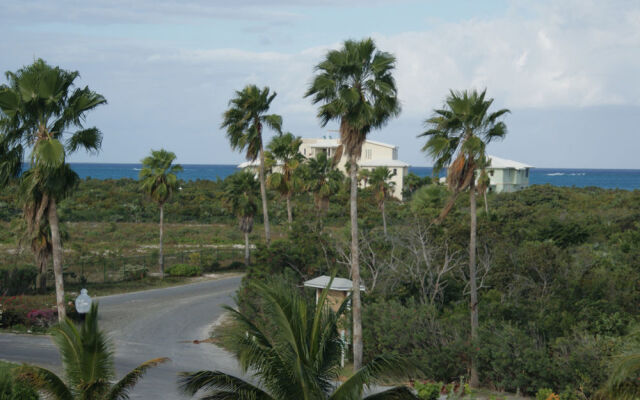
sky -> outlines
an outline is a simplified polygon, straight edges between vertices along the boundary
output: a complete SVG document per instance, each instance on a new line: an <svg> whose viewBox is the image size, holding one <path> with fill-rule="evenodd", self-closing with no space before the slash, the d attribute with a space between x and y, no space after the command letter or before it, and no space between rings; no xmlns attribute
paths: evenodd
<svg viewBox="0 0 640 400"><path fill-rule="evenodd" d="M444 101L450 90L486 89L496 108L508 108L511 112L504 120L509 130L505 140L489 145L488 153L539 167L560 168L640 168L640 29L640 0L486 0L424 0L420 1L350 0L102 0L0 0L0 72L16 70L38 58L81 74L78 85L87 86L104 95L109 103L88 114L86 126L97 126L104 134L102 149L98 155L76 153L69 159L76 162L138 162L153 149L163 148L175 152L181 164L234 164L245 160L242 154L232 151L220 124L229 99L247 84L267 86L278 93L270 111L283 116L285 130L303 137L338 136L336 123L322 127L316 117L317 109L304 95L317 65L329 49L339 48L344 40L372 37L379 48L397 56L395 76L403 112L382 129L372 132L369 138L399 146L399 158L415 166L429 166L433 163L421 150L425 140L417 137L424 129L423 123Z"/></svg>

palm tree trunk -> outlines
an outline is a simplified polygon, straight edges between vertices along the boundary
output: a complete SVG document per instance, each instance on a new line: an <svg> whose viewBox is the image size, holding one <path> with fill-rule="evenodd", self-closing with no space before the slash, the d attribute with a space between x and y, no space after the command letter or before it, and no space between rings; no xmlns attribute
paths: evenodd
<svg viewBox="0 0 640 400"><path fill-rule="evenodd" d="M483 193L484 201L485 211L487 215L489 211L488 210L487 194L487 190L485 189Z"/></svg>
<svg viewBox="0 0 640 400"><path fill-rule="evenodd" d="M52 244L53 262L54 275L55 279L56 299L58 314L58 319L61 323L66 318L66 314L64 296L63 265L63 259L62 248L59 225L59 221L57 213L57 207L55 198L51 197L49 201L49 206L48 215L51 233Z"/></svg>
<svg viewBox="0 0 640 400"><path fill-rule="evenodd" d="M264 150L261 142L260 149L260 157L259 176L261 193L263 210L263 215L265 234L265 241L268 247L270 244L270 229L268 212L267 205L267 197L265 177L264 164L265 163L264 156Z"/></svg>
<svg viewBox="0 0 640 400"><path fill-rule="evenodd" d="M356 160L351 157L350 174L351 184L350 203L351 225L351 270L353 287L352 292L353 333L354 370L359 370L362 365L363 351L362 332L361 309L360 286L359 254L358 237L357 202L357 189L358 189Z"/></svg>
<svg viewBox="0 0 640 400"><path fill-rule="evenodd" d="M287 194L286 201L287 208L287 212L289 228L290 230L292 227L292 209L291 198L291 194Z"/></svg>
<svg viewBox="0 0 640 400"><path fill-rule="evenodd" d="M383 223L383 230L385 238L387 238L387 227L385 211L385 205L384 200L381 204L382 217Z"/></svg>
<svg viewBox="0 0 640 400"><path fill-rule="evenodd" d="M250 263L250 249L249 238L249 234L248 232L244 232L245 242L245 266L247 266L248 267Z"/></svg>
<svg viewBox="0 0 640 400"><path fill-rule="evenodd" d="M46 275L48 262L48 258L41 255L36 255L36 262L38 266L38 274L36 280L36 292L43 295L46 291Z"/></svg>
<svg viewBox="0 0 640 400"><path fill-rule="evenodd" d="M473 179L470 184L470 231L469 254L470 299L471 317L471 336L472 348L474 348L471 360L471 370L470 385L475 388L479 387L479 380L477 368L475 347L477 346L478 334L478 298L476 278L476 237L477 219L476 202L475 183Z"/></svg>
<svg viewBox="0 0 640 400"><path fill-rule="evenodd" d="M164 217L163 208L163 204L161 204L160 206L160 210L159 243L159 264L161 276L161 279L164 279L164 267L163 244L163 221Z"/></svg>

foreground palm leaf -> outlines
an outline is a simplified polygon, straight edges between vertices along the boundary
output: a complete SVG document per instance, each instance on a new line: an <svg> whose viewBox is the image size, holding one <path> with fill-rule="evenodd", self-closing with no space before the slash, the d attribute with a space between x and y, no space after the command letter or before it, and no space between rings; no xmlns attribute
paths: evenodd
<svg viewBox="0 0 640 400"><path fill-rule="evenodd" d="M177 174L183 170L180 165L172 165L177 156L172 152L162 149L160 150L152 150L151 155L142 160L143 167L139 174L142 189L149 195L152 200L159 204L160 212L159 252L159 264L162 278L164 278L163 236L164 205L178 188L178 183Z"/></svg>
<svg viewBox="0 0 640 400"><path fill-rule="evenodd" d="M98 327L98 306L94 302L80 330L75 326L71 320L67 319L54 329L52 333L54 342L59 349L66 378L62 379L52 372L43 368L25 365L20 368L18 378L30 384L37 390L55 400L124 400L129 398L129 392L149 369L167 361L167 358L159 358L150 360L142 364L127 374L115 384L111 383L115 376L113 353L113 347L102 331Z"/></svg>
<svg viewBox="0 0 640 400"><path fill-rule="evenodd" d="M251 372L257 383L218 371L201 371L181 374L180 386L186 394L194 395L202 390L204 399L275 399L280 400L319 399L351 400L361 399L365 387L379 383L381 378L401 375L404 371L399 360L393 357L378 357L357 371L342 384L338 384L343 343L338 332L338 322L344 310L344 305L337 313L332 311L326 303L327 289L320 297L317 304L304 297L294 289L279 283L267 286L260 284L255 285L256 292L262 300L261 306L263 313L256 320L232 308L227 307L235 326L230 338L231 350L239 362L244 373ZM372 399L416 399L410 389L403 387L396 387L368 397Z"/></svg>
<svg viewBox="0 0 640 400"><path fill-rule="evenodd" d="M29 240L36 239L43 234L50 235L56 290L56 297L59 321L63 321L65 316L62 262L63 257L57 208L57 204L74 190L79 178L66 164L67 155L81 149L91 152L100 150L102 133L96 127L84 128L86 113L107 102L104 97L88 88L74 88L74 82L79 76L78 71L68 71L50 65L38 58L34 63L15 72L6 72L8 85L0 85L0 186L19 179L22 190L22 203L27 224ZM35 246L36 264L45 266L48 253L45 246ZM20 174L24 158L30 160L30 173ZM25 153L31 148L29 156Z"/></svg>
<svg viewBox="0 0 640 400"><path fill-rule="evenodd" d="M369 38L361 41L345 41L342 49L329 51L322 62L315 67L317 72L305 96L311 97L314 104L321 104L318 111L318 117L323 127L332 120L340 123L341 147L348 157L350 165L349 174L351 181L350 209L351 223L351 265L353 288L353 337L354 367L361 368L363 347L362 340L361 303L359 290L360 282L357 205L357 163L360 157L363 144L371 131L382 127L393 117L399 115L400 109L395 81L392 74L395 67L395 57L388 53L377 50L374 41Z"/></svg>
<svg viewBox="0 0 640 400"><path fill-rule="evenodd" d="M487 163L485 151L486 145L494 140L504 138L507 132L506 124L499 119L510 111L505 108L489 114L489 109L493 103L493 99L486 99L486 90L479 93L475 90L458 92L451 91L446 100L446 108L434 110L434 115L424 122L429 129L418 137L429 137L422 150L428 153L434 161L434 175L436 176L442 168L447 167L447 182L452 195L435 222L441 222L451 210L459 194L469 188L470 200L469 282L470 287L471 327L471 339L475 342L478 336L478 299L476 279L476 177L476 170L485 168ZM470 384L474 387L480 385L476 365L472 358ZM482 186L486 185L486 180L480 182Z"/></svg>

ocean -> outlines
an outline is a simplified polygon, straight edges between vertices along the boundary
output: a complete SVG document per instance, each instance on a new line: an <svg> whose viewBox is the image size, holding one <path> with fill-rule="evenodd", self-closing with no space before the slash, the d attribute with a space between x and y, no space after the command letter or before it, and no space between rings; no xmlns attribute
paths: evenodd
<svg viewBox="0 0 640 400"><path fill-rule="evenodd" d="M616 169L570 169L548 168L535 168L530 171L530 184L550 184L558 186L593 187L630 190L640 189L640 170ZM137 179L141 167L139 163L125 164L83 163L69 163L82 179L89 177L99 179L115 179L126 178ZM202 179L209 180L223 179L237 170L236 165L208 165L182 164L184 170L178 177L186 181ZM432 176L432 167L410 167L409 171L419 176Z"/></svg>

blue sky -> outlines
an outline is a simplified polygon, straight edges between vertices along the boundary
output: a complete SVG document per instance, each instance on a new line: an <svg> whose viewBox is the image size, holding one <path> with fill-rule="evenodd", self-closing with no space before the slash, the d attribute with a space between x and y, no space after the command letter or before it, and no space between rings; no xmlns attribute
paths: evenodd
<svg viewBox="0 0 640 400"><path fill-rule="evenodd" d="M98 156L77 154L72 161L137 162L152 149L163 147L176 153L181 163L238 163L244 158L231 150L219 126L222 114L232 93L250 82L279 92L272 109L284 117L284 129L305 137L336 135L319 126L313 105L302 96L317 64L328 49L337 48L344 39L372 36L380 48L396 54L399 94L404 112L384 129L374 132L370 138L400 145L400 159L417 166L432 164L420 150L424 140L415 138L433 108L440 106L449 89L486 88L498 107L508 107L513 112L505 119L510 131L505 141L490 145L489 153L543 167L640 168L636 155L640 140L640 3L631 0L495 1L274 0L267 3L259 0L224 1L212 0L126 0L84 1L6 0L0 3L0 71L15 70L39 57L64 68L79 70L82 83L105 95L109 104L91 114L87 122L98 126L104 133L103 149Z"/></svg>

